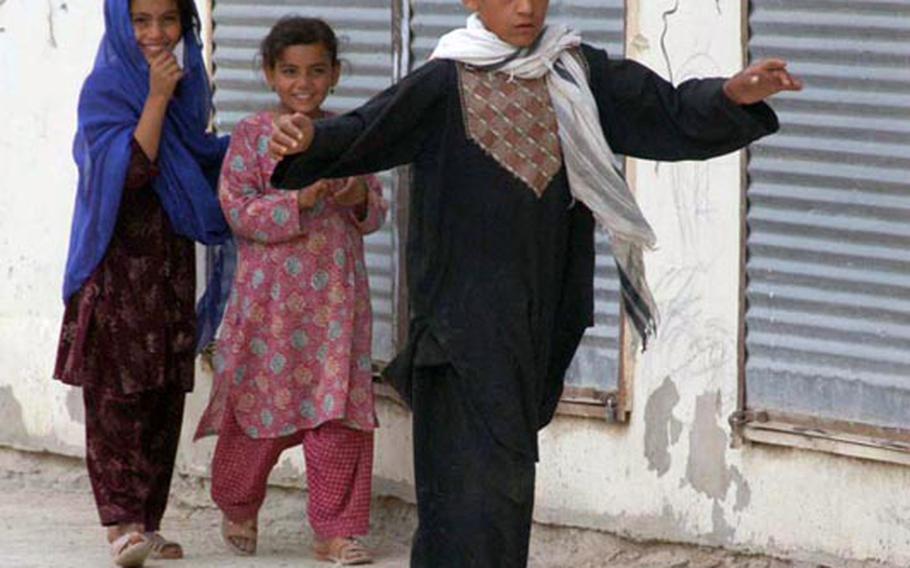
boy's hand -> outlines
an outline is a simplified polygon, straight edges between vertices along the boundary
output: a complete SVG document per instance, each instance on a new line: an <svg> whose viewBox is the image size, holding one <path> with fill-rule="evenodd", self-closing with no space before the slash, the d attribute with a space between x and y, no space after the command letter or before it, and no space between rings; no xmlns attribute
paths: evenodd
<svg viewBox="0 0 910 568"><path fill-rule="evenodd" d="M343 187L335 192L332 197L336 204L345 207L351 207L363 204L367 200L368 190L365 180L361 177L350 177Z"/></svg>
<svg viewBox="0 0 910 568"><path fill-rule="evenodd" d="M286 156L303 152L307 150L311 144L314 136L314 127L310 118L300 112L289 115L282 115L273 122L273 132L269 144L269 152L275 159L280 159Z"/></svg>
<svg viewBox="0 0 910 568"><path fill-rule="evenodd" d="M786 69L787 62L777 59L766 59L754 63L739 73L727 80L723 87L726 95L735 103L741 105L747 105L759 102L781 91L800 91L803 87L802 82L791 76Z"/></svg>
<svg viewBox="0 0 910 568"><path fill-rule="evenodd" d="M329 188L328 182L321 180L299 191L297 195L298 208L301 210L312 208L317 202L320 199L325 195Z"/></svg>
<svg viewBox="0 0 910 568"><path fill-rule="evenodd" d="M163 51L149 60L149 97L158 98L168 102L171 98L179 81L183 77L183 72L179 66L174 54L168 51Z"/></svg>

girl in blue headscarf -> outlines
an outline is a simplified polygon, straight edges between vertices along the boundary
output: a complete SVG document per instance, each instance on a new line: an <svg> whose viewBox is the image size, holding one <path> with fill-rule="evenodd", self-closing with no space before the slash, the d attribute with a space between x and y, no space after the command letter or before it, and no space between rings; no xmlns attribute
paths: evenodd
<svg viewBox="0 0 910 568"><path fill-rule="evenodd" d="M66 307L55 368L55 379L84 388L87 464L101 522L107 529L113 560L120 566L141 566L148 554L168 558L182 558L181 546L162 537L158 531L165 510L181 426L185 393L192 389L196 337L194 240L211 246L227 242L229 232L216 197L215 184L228 140L206 133L211 115L210 88L201 53L198 16L192 0L105 0L105 32L92 70L83 87L78 106L78 126L73 149L79 177L63 293ZM209 289L207 298L217 298L223 294Z"/></svg>

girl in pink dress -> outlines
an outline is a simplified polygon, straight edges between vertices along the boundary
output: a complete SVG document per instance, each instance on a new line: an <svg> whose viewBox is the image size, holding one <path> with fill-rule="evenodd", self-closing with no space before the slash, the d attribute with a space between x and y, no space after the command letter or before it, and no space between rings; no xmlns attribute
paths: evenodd
<svg viewBox="0 0 910 568"><path fill-rule="evenodd" d="M268 181L277 162L267 152L274 119L285 113L302 113L316 119L327 115L320 107L340 76L336 36L322 20L295 17L279 21L260 45L264 76L279 99L278 109L249 116L236 126L222 171L218 197L237 241L238 267L214 360L215 379L211 400L195 435L219 434L212 465L212 497L223 513L222 535L228 547L237 554L255 554L258 511L264 499L268 475L284 449L303 444L309 493L308 518L315 535L314 553L320 558L346 564L369 563L372 555L357 538L368 533L375 420L371 365L371 310L362 236L379 229L387 210L378 181L372 177L325 180L294 192L275 191Z"/></svg>

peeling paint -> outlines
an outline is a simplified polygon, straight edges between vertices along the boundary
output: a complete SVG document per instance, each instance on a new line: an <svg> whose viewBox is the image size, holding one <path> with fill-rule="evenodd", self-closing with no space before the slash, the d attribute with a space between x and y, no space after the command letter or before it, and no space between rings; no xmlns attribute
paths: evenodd
<svg viewBox="0 0 910 568"><path fill-rule="evenodd" d="M72 387L70 387L67 393L66 400L66 407L70 417L73 421L81 424L85 424L85 414L84 403L81 389Z"/></svg>
<svg viewBox="0 0 910 568"><path fill-rule="evenodd" d="M668 450L670 446L678 442L682 429L682 423L672 413L680 398L675 384L668 375L664 380L660 387L654 391L647 401L645 408L645 424L644 453L648 463L648 470L657 472L658 478L664 475L669 471L671 464L671 456Z"/></svg>
<svg viewBox="0 0 910 568"><path fill-rule="evenodd" d="M736 496L733 510L736 512L740 512L746 509L751 502L752 495L751 492L751 488L743 475L737 467L733 466L731 469L731 474L733 482L736 486Z"/></svg>
<svg viewBox="0 0 910 568"><path fill-rule="evenodd" d="M719 503L715 502L712 509L712 532L710 536L712 543L717 544L727 544L732 542L735 534L735 528L726 521L723 509Z"/></svg>
<svg viewBox="0 0 910 568"><path fill-rule="evenodd" d="M22 406L16 397L11 386L0 387L0 424L3 424L1 443L21 444L27 441L29 438L28 432L24 424Z"/></svg>
<svg viewBox="0 0 910 568"><path fill-rule="evenodd" d="M734 542L735 528L726 519L723 503L726 499L731 486L735 484L735 501L733 505L733 512L741 512L749 507L752 497L751 488L740 470L734 466L728 466L726 461L727 453L728 435L719 422L720 411L722 402L720 391L711 391L697 397L693 424L690 434L690 451L684 483L688 483L697 491L712 499L712 530L710 537L712 544L725 545Z"/></svg>
<svg viewBox="0 0 910 568"><path fill-rule="evenodd" d="M690 449L685 480L696 490L715 500L722 501L725 497L732 481L732 476L726 462L726 454L728 441L726 433L719 424L720 391L710 391L697 397L694 422L690 434Z"/></svg>
<svg viewBox="0 0 910 568"><path fill-rule="evenodd" d="M650 40L644 35L639 33L634 36L631 42L633 48L640 53L644 52L650 49Z"/></svg>

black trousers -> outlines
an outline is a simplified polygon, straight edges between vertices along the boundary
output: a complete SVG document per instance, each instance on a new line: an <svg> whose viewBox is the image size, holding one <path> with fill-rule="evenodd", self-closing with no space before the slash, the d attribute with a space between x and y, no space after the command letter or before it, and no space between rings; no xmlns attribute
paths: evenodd
<svg viewBox="0 0 910 568"><path fill-rule="evenodd" d="M496 442L460 387L459 377L448 364L415 369L412 391L415 472L419 523L412 546L411 566L415 568L496 568L523 567L527 564L534 495L535 462L507 449Z"/></svg>

